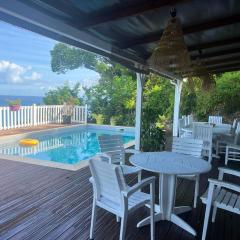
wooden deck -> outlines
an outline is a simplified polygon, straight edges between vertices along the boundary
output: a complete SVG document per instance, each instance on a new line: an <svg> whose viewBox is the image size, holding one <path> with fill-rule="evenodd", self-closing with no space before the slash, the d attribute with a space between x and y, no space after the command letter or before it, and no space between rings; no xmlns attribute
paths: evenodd
<svg viewBox="0 0 240 240"><path fill-rule="evenodd" d="M23 127L14 129L1 130L0 133L0 137L3 136L7 136L11 135L27 133L36 131L52 129L53 128L59 128L73 125L75 124L46 124L48 125L43 125L27 127Z"/></svg>
<svg viewBox="0 0 240 240"><path fill-rule="evenodd" d="M89 239L90 220L92 196L92 188L88 181L90 174L88 167L75 172L16 162L4 160L0 160L0 239L29 240L66 240L75 239L84 240ZM239 216L227 213L220 210L217 214L216 224L209 224L208 239L229 240L236 240L240 239L240 220ZM97 220L96 237L97 240L117 240L119 232L119 223L116 222L114 216L100 209ZM156 240L166 239L167 240L190 240L195 238L178 227L166 221L163 221L156 224ZM141 209L138 213L129 217L126 240L145 240L149 239L149 227L144 227L139 229L135 227L138 221L147 215L147 210ZM183 218L195 228L200 236L202 228L204 212L205 209L199 200L198 208L182 215ZM180 181L177 193L177 203L188 204L192 203L193 193L193 183L186 181ZM205 191L207 180L209 174L202 177L201 186L201 192ZM210 174L213 178L217 176L216 165Z"/></svg>

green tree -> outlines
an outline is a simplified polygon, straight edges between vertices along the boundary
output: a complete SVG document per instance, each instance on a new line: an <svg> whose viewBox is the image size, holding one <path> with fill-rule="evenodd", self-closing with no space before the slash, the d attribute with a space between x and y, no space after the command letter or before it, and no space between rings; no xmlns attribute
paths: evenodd
<svg viewBox="0 0 240 240"><path fill-rule="evenodd" d="M60 105L66 103L76 105L80 105L81 103L80 99L78 96L80 88L80 84L79 83L75 84L72 88L67 84L69 83L65 83L63 86L57 87L57 88L46 93L44 98L43 99L45 104L48 105Z"/></svg>
<svg viewBox="0 0 240 240"><path fill-rule="evenodd" d="M54 46L53 51L52 49L50 53L51 55L51 65L52 71L57 73L60 74L66 73L68 70L72 70L76 69L80 67L85 67L92 70L96 70L96 66L98 61L103 58L99 57L95 54L84 50L73 47L70 46L62 43L59 43Z"/></svg>
<svg viewBox="0 0 240 240"><path fill-rule="evenodd" d="M214 76L216 86L208 91L203 91L201 87L200 79L193 79L193 84L192 82L188 82L184 84L183 88L181 106L181 114L187 114L194 113L197 119L202 120L207 120L207 116L217 114L222 115L226 119L237 117L232 115L240 111L240 72L226 72L228 73L219 74Z"/></svg>

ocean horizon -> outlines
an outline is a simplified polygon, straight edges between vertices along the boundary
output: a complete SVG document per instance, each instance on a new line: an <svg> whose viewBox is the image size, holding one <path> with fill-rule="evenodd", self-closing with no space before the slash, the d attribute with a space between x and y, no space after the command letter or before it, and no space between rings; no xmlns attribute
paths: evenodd
<svg viewBox="0 0 240 240"><path fill-rule="evenodd" d="M21 101L21 105L25 106L29 106L34 104L39 105L43 104L43 97L41 96L18 96L4 95L0 95L0 106L9 106L8 101L17 100L15 99L20 99Z"/></svg>

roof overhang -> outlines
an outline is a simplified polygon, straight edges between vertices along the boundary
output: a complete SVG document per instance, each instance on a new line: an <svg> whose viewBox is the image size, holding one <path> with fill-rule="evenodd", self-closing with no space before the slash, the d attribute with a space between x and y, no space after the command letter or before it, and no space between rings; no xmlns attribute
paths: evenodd
<svg viewBox="0 0 240 240"><path fill-rule="evenodd" d="M115 0L103 1L81 1L73 0L69 1L61 0L56 1L46 0L6 0L0 2L0 19L7 22L57 40L101 55L109 58L137 72L144 73L154 72L172 79L181 79L180 77L168 72L148 68L147 60L151 54L161 36L163 30L169 17L169 11L172 5L176 7L183 26L184 37L190 53L191 58L194 62L199 56L198 50L202 50L201 58L202 58L211 72L215 73L234 70L240 70L240 1L236 0L221 0L215 1L204 0L200 1L196 0L144 0L122 1Z"/></svg>

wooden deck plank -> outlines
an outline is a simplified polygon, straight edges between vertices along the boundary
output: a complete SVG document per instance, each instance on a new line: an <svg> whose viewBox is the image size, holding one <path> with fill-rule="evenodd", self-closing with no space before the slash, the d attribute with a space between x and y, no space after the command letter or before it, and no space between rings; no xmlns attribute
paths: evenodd
<svg viewBox="0 0 240 240"><path fill-rule="evenodd" d="M0 239L5 240L9 239L16 240L72 240L76 239L85 240L89 239L89 232L91 216L92 188L89 182L90 173L88 167L75 172L71 171L4 160L0 160ZM237 222L239 222L239 216L219 210L217 216L215 224L209 224L208 239L229 240L227 239L235 240L240 239L240 231ZM96 240L114 240L118 239L120 224L116 222L115 216L102 210L98 210L98 214L96 230ZM156 239L177 240L190 240L197 239L192 236L180 228L166 221L163 221L156 224ZM142 208L135 214L129 216L126 240L149 240L149 235L150 227L136 228L136 223L144 217L148 215L148 210ZM191 226L195 228L200 238L201 234L205 207L199 200L197 208L188 213L182 214L181 217L187 221ZM193 182L182 179L178 181L177 198L177 204L192 204L194 187ZM208 176L217 177L217 166L215 166L212 172L201 177L200 190L202 194L205 190L208 183L207 180ZM150 174L144 173L144 177Z"/></svg>

